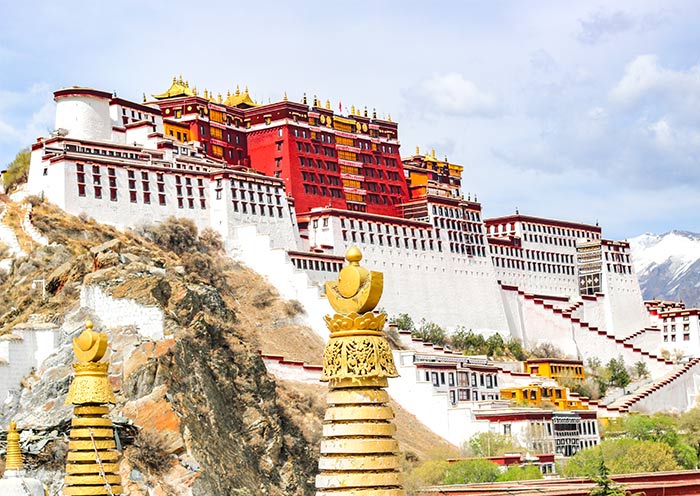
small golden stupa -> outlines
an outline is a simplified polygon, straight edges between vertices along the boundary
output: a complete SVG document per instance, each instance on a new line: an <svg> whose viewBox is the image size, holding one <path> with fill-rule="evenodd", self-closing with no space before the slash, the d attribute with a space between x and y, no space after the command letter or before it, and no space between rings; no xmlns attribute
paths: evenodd
<svg viewBox="0 0 700 496"><path fill-rule="evenodd" d="M20 437L16 427L16 423L12 420L7 435L7 447L5 463L5 470L2 479L0 479L0 495L5 496L48 496L48 490L39 480L25 477L23 462L19 441Z"/></svg>
<svg viewBox="0 0 700 496"><path fill-rule="evenodd" d="M87 321L85 330L73 341L73 350L78 361L73 364L75 375L66 399L66 403L75 405L70 436L63 495L119 495L123 492L118 465L119 453L115 450L116 446L112 423L107 416L109 409L108 404L115 404L116 400L108 376L109 362L100 362L106 352L108 343L107 335L93 331L93 322Z"/></svg>
<svg viewBox="0 0 700 496"><path fill-rule="evenodd" d="M365 496L404 496L399 465L398 444L394 437L396 429L390 420L394 418L387 391L388 377L398 377L389 345L382 332L387 314L372 312L380 300L383 289L383 273L368 270L358 265L363 256L358 248L352 246L346 253L347 265L340 271L338 280L326 282L326 295L336 314L324 317L331 334L324 351L322 381L329 382L328 405L324 419L319 464L320 472L316 479L316 496L338 496L344 494L361 494Z"/></svg>

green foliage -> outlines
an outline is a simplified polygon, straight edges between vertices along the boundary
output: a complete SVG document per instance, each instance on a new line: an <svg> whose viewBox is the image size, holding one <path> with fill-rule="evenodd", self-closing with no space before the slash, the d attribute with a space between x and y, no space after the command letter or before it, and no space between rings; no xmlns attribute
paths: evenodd
<svg viewBox="0 0 700 496"><path fill-rule="evenodd" d="M564 471L565 475L569 477L583 476L588 477L596 477L599 473L601 459L608 460L610 472L619 474L641 472L651 472L671 470L676 470L680 468L674 457L673 450L667 444L653 441L645 441L629 438L604 440L600 445L581 451L569 459Z"/></svg>
<svg viewBox="0 0 700 496"><path fill-rule="evenodd" d="M448 462L444 460L428 460L423 463L410 470L407 475L407 486L413 488L418 488L428 486L442 484L447 474L449 466Z"/></svg>
<svg viewBox="0 0 700 496"><path fill-rule="evenodd" d="M452 348L459 350L468 355L486 355L492 357L510 356L518 360L525 360L527 356L520 342L514 338L510 338L506 340L499 334L495 334L487 338L463 327L459 327L450 337L449 341Z"/></svg>
<svg viewBox="0 0 700 496"><path fill-rule="evenodd" d="M17 154L13 161L8 164L7 169L3 177L6 193L9 193L16 189L18 185L26 182L30 163L30 148L26 148L17 153Z"/></svg>
<svg viewBox="0 0 700 496"><path fill-rule="evenodd" d="M541 470L536 465L526 465L522 467L513 464L512 466L508 467L506 471L500 474L497 479L497 482L502 482L526 480L533 480L542 479L543 477Z"/></svg>
<svg viewBox="0 0 700 496"><path fill-rule="evenodd" d="M589 495L592 496L627 496L628 492L623 489L610 479L609 474L610 472L602 458L600 461L598 472L598 476L593 479L596 483L596 487L592 489Z"/></svg>
<svg viewBox="0 0 700 496"><path fill-rule="evenodd" d="M460 350L467 354L485 354L486 346L486 340L482 334L475 334L472 330L468 330L463 327L459 327L453 334L451 337L451 343L453 348Z"/></svg>
<svg viewBox="0 0 700 496"><path fill-rule="evenodd" d="M506 348L517 361L523 361L527 359L527 354L524 349L521 342L518 339L511 337L505 343Z"/></svg>
<svg viewBox="0 0 700 496"><path fill-rule="evenodd" d="M694 448L686 442L679 441L673 448L674 456L678 464L687 469L696 469L698 466L698 456Z"/></svg>
<svg viewBox="0 0 700 496"><path fill-rule="evenodd" d="M610 385L616 386L624 389L631 381L630 376L625 366L622 356L621 356L616 359L611 359L607 365L610 375Z"/></svg>
<svg viewBox="0 0 700 496"><path fill-rule="evenodd" d="M488 460L482 459L474 459L472 460L464 460L452 463L448 465L447 472L443 480L443 484L461 484L485 482L495 482L500 474L500 470L498 465Z"/></svg>
<svg viewBox="0 0 700 496"><path fill-rule="evenodd" d="M499 456L508 453L520 452L521 447L514 442L510 437L489 431L477 434L471 437L468 442L464 445L463 450L467 456L474 457L480 457Z"/></svg>
<svg viewBox="0 0 700 496"><path fill-rule="evenodd" d="M437 324L422 319L419 328L413 332L413 335L423 340L423 341L432 343L438 345L444 345L447 341L447 335L445 330Z"/></svg>
<svg viewBox="0 0 700 496"><path fill-rule="evenodd" d="M650 373L645 362L641 360L636 362L633 367L634 373L637 378L642 379L647 378L650 374Z"/></svg>
<svg viewBox="0 0 700 496"><path fill-rule="evenodd" d="M626 431L627 436L638 440L647 440L667 443L670 447L674 447L679 441L679 436L677 430L677 420L667 415L657 413L652 416L640 415L629 415L622 420L622 427Z"/></svg>
<svg viewBox="0 0 700 496"><path fill-rule="evenodd" d="M686 443L694 449L696 454L696 460L700 462L700 408L696 407L682 414L679 419L678 426Z"/></svg>
<svg viewBox="0 0 700 496"><path fill-rule="evenodd" d="M389 323L397 326L399 330L406 330L412 332L416 330L415 324L411 317L406 313L401 313L395 316L394 316L389 319Z"/></svg>

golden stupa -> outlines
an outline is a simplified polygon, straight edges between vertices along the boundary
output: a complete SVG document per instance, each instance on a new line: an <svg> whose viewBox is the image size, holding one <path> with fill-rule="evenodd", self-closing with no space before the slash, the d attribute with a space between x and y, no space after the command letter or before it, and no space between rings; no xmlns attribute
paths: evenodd
<svg viewBox="0 0 700 496"><path fill-rule="evenodd" d="M343 494L360 494L368 496L405 496L399 467L398 444L394 437L396 429L391 422L394 416L386 390L388 378L398 376L389 345L382 332L386 318L386 314L372 312L380 300L383 289L383 273L367 270L359 265L363 254L354 246L345 253L348 264L340 271L338 281L326 282L326 295L336 314L324 317L331 334L324 351L322 381L329 382L328 405L324 419L319 464L320 472L316 479L316 496L337 496Z"/></svg>
<svg viewBox="0 0 700 496"><path fill-rule="evenodd" d="M119 495L123 492L118 467L119 452L117 452L112 423L107 416L109 409L108 404L114 404L116 400L108 378L109 362L100 362L106 352L108 343L106 335L93 331L93 324L88 320L85 330L73 341L73 350L78 361L73 364L75 375L66 399L66 404L73 404L75 408L71 428L63 495Z"/></svg>

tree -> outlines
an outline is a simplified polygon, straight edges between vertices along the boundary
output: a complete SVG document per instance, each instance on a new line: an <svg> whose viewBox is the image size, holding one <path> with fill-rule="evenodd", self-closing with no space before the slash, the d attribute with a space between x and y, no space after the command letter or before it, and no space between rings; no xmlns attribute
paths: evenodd
<svg viewBox="0 0 700 496"><path fill-rule="evenodd" d="M401 313L389 319L389 323L397 326L399 330L415 331L415 325L412 318L406 313Z"/></svg>
<svg viewBox="0 0 700 496"><path fill-rule="evenodd" d="M622 356L619 356L618 359L611 359L607 365L610 375L610 385L616 386L624 389L630 382L630 377L623 360Z"/></svg>
<svg viewBox="0 0 700 496"><path fill-rule="evenodd" d="M647 378L650 374L650 373L645 362L641 360L634 364L634 372L636 376L638 379L642 379Z"/></svg>
<svg viewBox="0 0 700 496"><path fill-rule="evenodd" d="M489 460L481 459L474 459L472 460L463 460L449 464L446 475L443 480L443 484L461 484L485 482L495 482L500 474L499 466Z"/></svg>
<svg viewBox="0 0 700 496"><path fill-rule="evenodd" d="M468 354L486 354L486 340L481 334L475 334L472 330L468 330L463 327L459 327L453 334L450 339L452 347Z"/></svg>
<svg viewBox="0 0 700 496"><path fill-rule="evenodd" d="M497 482L517 481L524 480L533 480L542 479L543 477L541 470L536 465L526 465L521 467L516 465L512 465L497 477Z"/></svg>
<svg viewBox="0 0 700 496"><path fill-rule="evenodd" d="M474 457L482 457L499 456L508 453L519 452L521 448L518 444L513 441L510 437L489 431L480 433L473 436L464 445L463 450L467 456Z"/></svg>
<svg viewBox="0 0 700 496"><path fill-rule="evenodd" d="M611 473L621 474L628 473L676 470L680 468L675 459L673 451L667 444L653 441L642 441L630 438L605 440L599 445L579 452L570 458L565 468L565 474L570 477L582 476L589 477L596 477L599 472L601 458L607 461Z"/></svg>
<svg viewBox="0 0 700 496"><path fill-rule="evenodd" d="M678 425L681 433L686 442L695 450L697 460L700 460L700 408L696 407L682 414L679 419Z"/></svg>
<svg viewBox="0 0 700 496"><path fill-rule="evenodd" d="M514 358L519 361L523 361L527 359L527 355L521 343L518 339L511 337L505 342L505 346L512 356Z"/></svg>
<svg viewBox="0 0 700 496"><path fill-rule="evenodd" d="M445 330L437 324L422 319L420 326L417 330L413 332L413 335L423 340L423 341L432 343L438 345L444 345L447 341L447 335Z"/></svg>
<svg viewBox="0 0 700 496"><path fill-rule="evenodd" d="M497 333L492 335L486 340L486 344L487 350L486 354L491 357L498 356L503 356L505 351L505 344L503 339L500 334Z"/></svg>
<svg viewBox="0 0 700 496"><path fill-rule="evenodd" d="M18 185L26 182L30 163L30 157L31 153L29 148L26 148L18 152L13 161L8 164L7 169L3 177L6 194L12 192Z"/></svg>
<svg viewBox="0 0 700 496"><path fill-rule="evenodd" d="M531 358L564 358L564 354L561 350L551 343L547 342L542 342L530 350L530 354Z"/></svg>
<svg viewBox="0 0 700 496"><path fill-rule="evenodd" d="M599 468L598 476L593 479L596 483L596 487L592 489L589 495L592 496L627 496L628 492L615 483L609 476L610 471L605 464L604 460L601 457Z"/></svg>

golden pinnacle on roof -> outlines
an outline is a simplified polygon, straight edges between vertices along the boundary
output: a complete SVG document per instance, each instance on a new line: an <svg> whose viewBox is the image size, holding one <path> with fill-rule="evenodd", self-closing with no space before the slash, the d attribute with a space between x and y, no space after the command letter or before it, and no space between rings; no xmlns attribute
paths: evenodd
<svg viewBox="0 0 700 496"><path fill-rule="evenodd" d="M420 155L420 150L419 146L416 146L415 150L415 154L418 155Z"/></svg>
<svg viewBox="0 0 700 496"><path fill-rule="evenodd" d="M66 399L66 404L74 404L74 414L70 433L63 495L122 495L121 479L118 464L119 454L116 450L116 444L111 420L107 416L109 408L105 405L116 402L108 376L109 362L100 362L107 350L108 340L106 334L94 332L92 322L87 321L85 330L77 337L73 339L73 350L77 361L73 365L75 376Z"/></svg>
<svg viewBox="0 0 700 496"><path fill-rule="evenodd" d="M11 421L7 435L7 445L5 467L5 471L10 470L19 471L23 470L23 461L19 442L20 436L17 430L15 421Z"/></svg>
<svg viewBox="0 0 700 496"><path fill-rule="evenodd" d="M324 420L319 463L320 472L316 479L316 496L337 496L355 494L366 496L404 496L401 477L397 442L394 438L395 426L390 422L394 416L386 390L388 377L397 377L397 373L390 348L382 332L387 314L372 312L380 300L383 289L383 273L369 270L361 266L362 254L358 248L350 247L346 253L347 265L340 271L337 281L327 281L325 287L329 302L337 313L333 317L325 316L326 323L331 333L324 352L322 381L329 381L328 404Z"/></svg>
<svg viewBox="0 0 700 496"><path fill-rule="evenodd" d="M392 122L391 114L389 112L387 119L388 122Z"/></svg>
<svg viewBox="0 0 700 496"><path fill-rule="evenodd" d="M313 101L313 107L318 107L319 103L318 102L317 96L315 95L314 94Z"/></svg>
<svg viewBox="0 0 700 496"><path fill-rule="evenodd" d="M285 90L283 97L283 101L286 101L284 102L288 101L288 96L286 91Z"/></svg>
<svg viewBox="0 0 700 496"><path fill-rule="evenodd" d="M230 90L227 90L227 98L231 96Z"/></svg>
<svg viewBox="0 0 700 496"><path fill-rule="evenodd" d="M377 117L377 115L376 108L373 108L372 117L374 119L378 118Z"/></svg>
<svg viewBox="0 0 700 496"><path fill-rule="evenodd" d="M366 117L368 117L368 111L367 106L364 106L363 116Z"/></svg>
<svg viewBox="0 0 700 496"><path fill-rule="evenodd" d="M198 95L198 92L196 87L195 85L192 89L193 95L196 96Z"/></svg>
<svg viewBox="0 0 700 496"><path fill-rule="evenodd" d="M223 102L221 93L219 92L217 96L217 103L221 103Z"/></svg>
<svg viewBox="0 0 700 496"><path fill-rule="evenodd" d="M143 103L145 103L147 100L145 92L144 91L142 98Z"/></svg>
<svg viewBox="0 0 700 496"><path fill-rule="evenodd" d="M355 115L355 106L353 105L351 105L351 108L350 115Z"/></svg>
<svg viewBox="0 0 700 496"><path fill-rule="evenodd" d="M306 105L307 103L307 97L305 92L303 95L302 102L302 104Z"/></svg>
<svg viewBox="0 0 700 496"><path fill-rule="evenodd" d="M330 110L331 108L331 103L329 99L327 99L325 105L325 109Z"/></svg>
<svg viewBox="0 0 700 496"><path fill-rule="evenodd" d="M240 89L238 83L236 86L235 95L240 95Z"/></svg>

